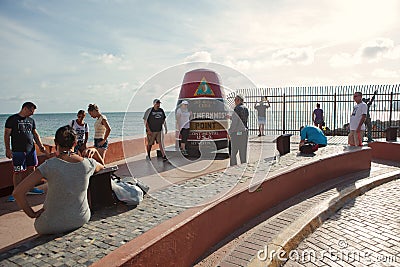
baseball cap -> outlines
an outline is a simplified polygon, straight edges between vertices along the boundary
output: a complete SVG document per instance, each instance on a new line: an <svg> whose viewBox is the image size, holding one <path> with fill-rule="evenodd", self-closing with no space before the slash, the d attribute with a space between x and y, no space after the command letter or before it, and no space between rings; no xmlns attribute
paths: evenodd
<svg viewBox="0 0 400 267"><path fill-rule="evenodd" d="M162 102L158 99L154 99L153 102L153 104L160 103Z"/></svg>
<svg viewBox="0 0 400 267"><path fill-rule="evenodd" d="M188 101L184 100L184 102L183 100L181 104L185 104L188 105L190 103Z"/></svg>

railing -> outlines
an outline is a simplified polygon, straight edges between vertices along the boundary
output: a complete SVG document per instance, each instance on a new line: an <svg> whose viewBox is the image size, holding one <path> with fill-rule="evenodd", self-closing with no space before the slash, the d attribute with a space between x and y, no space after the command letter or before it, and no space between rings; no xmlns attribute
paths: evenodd
<svg viewBox="0 0 400 267"><path fill-rule="evenodd" d="M349 121L355 103L353 99L353 93L359 91L363 93L363 98L369 99L373 96L375 91L377 91L375 99L369 109L369 112L372 124L372 138L381 138L385 137L385 130L390 126L400 126L400 84L395 85L368 85L346 86L295 87L273 88L259 88L239 89L227 96L228 103L233 107L233 100L236 93L242 94L245 98L245 104L249 109L249 127L250 131L257 131L258 127L257 118L257 112L254 108L255 104L265 97L269 100L271 106L267 111L267 121L265 127L266 134L273 135L285 133L298 133L301 126L306 125L313 125L312 118L312 114L318 102L324 112L324 117L327 135L347 135L346 125Z"/></svg>

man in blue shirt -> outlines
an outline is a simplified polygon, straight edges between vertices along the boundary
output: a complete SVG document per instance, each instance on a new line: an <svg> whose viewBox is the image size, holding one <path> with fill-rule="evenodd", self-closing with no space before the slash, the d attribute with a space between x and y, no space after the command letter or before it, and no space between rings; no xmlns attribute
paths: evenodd
<svg viewBox="0 0 400 267"><path fill-rule="evenodd" d="M313 126L304 126L300 128L300 134L301 140L299 146L299 148L308 143L318 144L318 147L323 147L327 145L327 139L322 130L317 127Z"/></svg>

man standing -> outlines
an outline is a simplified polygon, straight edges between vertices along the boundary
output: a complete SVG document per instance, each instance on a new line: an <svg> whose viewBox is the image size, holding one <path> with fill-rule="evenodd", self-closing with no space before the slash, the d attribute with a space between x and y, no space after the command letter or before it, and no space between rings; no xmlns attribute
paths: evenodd
<svg viewBox="0 0 400 267"><path fill-rule="evenodd" d="M159 99L153 99L153 107L147 109L143 117L146 130L148 144L147 145L147 160L151 160L150 157L151 148L156 140L159 145L159 147L162 154L163 161L168 161L165 153L162 135L162 126L164 125L165 130L165 134L167 134L166 116L163 110L160 106L161 103Z"/></svg>
<svg viewBox="0 0 400 267"><path fill-rule="evenodd" d="M375 90L373 95L371 99L367 98L362 98L362 101L367 104L367 113L365 123L367 131L367 136L368 140L367 142L369 143L373 141L372 136L372 124L370 114L370 107L374 101L375 97L377 93L377 90Z"/></svg>
<svg viewBox="0 0 400 267"><path fill-rule="evenodd" d="M247 162L247 153L248 131L248 127L247 125L249 113L247 107L243 105L244 100L243 96L237 94L234 100L235 102L234 114L231 118L232 122L229 129L230 141L231 139L230 146L231 144L230 151L231 151L230 158L230 165L232 166L237 164L237 160L236 158L238 151L239 153L241 163Z"/></svg>
<svg viewBox="0 0 400 267"><path fill-rule="evenodd" d="M357 104L354 106L353 111L350 118L350 132L348 136L348 144L351 146L362 146L362 141L364 134L365 130L365 126L364 123L366 118L367 110L368 109L367 104L362 101L362 93L360 92L355 92L353 96L354 100Z"/></svg>
<svg viewBox="0 0 400 267"><path fill-rule="evenodd" d="M264 129L266 122L266 109L270 107L270 104L267 98L265 96L264 98L268 105L266 105L265 106L264 101L262 98L260 102L255 104L254 108L257 110L258 114L259 133L258 137L263 136L264 136Z"/></svg>
<svg viewBox="0 0 400 267"><path fill-rule="evenodd" d="M35 113L36 105L31 102L25 102L22 106L20 112L11 116L7 119L5 124L4 139L6 153L6 157L10 159L12 158L14 168L13 181L14 188L26 177L35 170L38 163L37 155L35 149L34 140L42 153L46 152L36 128L34 119L29 117ZM33 194L43 194L43 191L35 187L28 193ZM14 202L15 200L11 194L7 201ZM11 149L10 146L10 139L11 141Z"/></svg>

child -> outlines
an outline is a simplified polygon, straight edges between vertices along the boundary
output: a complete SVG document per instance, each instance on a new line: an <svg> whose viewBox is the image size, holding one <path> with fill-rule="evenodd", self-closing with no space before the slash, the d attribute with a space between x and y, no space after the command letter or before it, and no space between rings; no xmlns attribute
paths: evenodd
<svg viewBox="0 0 400 267"><path fill-rule="evenodd" d="M89 132L89 128L88 124L84 121L84 119L86 115L84 110L79 110L77 114L77 119L71 121L69 125L74 129L77 135L77 144L75 147L74 152L77 153L82 153L87 147L87 143Z"/></svg>

